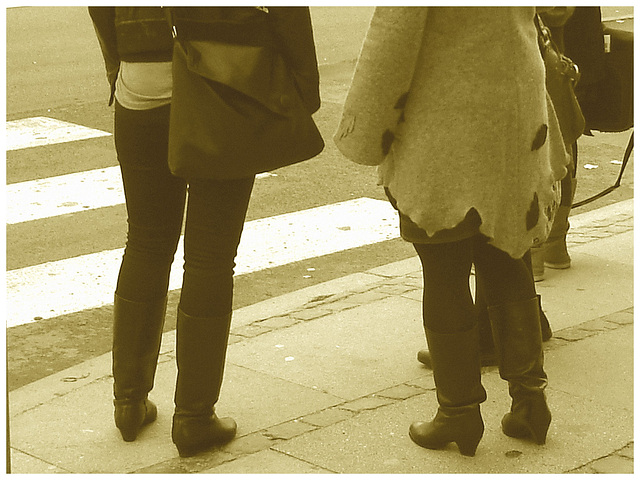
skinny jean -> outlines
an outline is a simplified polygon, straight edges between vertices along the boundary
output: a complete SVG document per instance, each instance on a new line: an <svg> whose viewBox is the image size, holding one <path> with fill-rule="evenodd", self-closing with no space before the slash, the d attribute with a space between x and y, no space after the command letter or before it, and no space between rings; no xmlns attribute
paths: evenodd
<svg viewBox="0 0 640 480"><path fill-rule="evenodd" d="M123 181L126 203L128 228L126 245L115 292L121 297L134 302L151 302L164 298L167 294L171 267L180 238L186 206L186 220L184 230L184 272L180 302L181 311L189 315L199 317L221 317L231 312L232 306L235 258L255 177L230 180L197 179L188 182L171 174L167 164L170 105L148 110L129 110L116 103L115 114L115 144Z"/></svg>

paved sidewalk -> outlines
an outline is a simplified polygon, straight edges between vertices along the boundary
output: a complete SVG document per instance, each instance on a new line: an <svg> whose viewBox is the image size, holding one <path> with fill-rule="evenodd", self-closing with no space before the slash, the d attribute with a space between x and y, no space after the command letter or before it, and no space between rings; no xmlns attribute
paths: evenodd
<svg viewBox="0 0 640 480"><path fill-rule="evenodd" d="M110 354L103 355L10 393L13 473L551 473L633 473L633 199L573 216L569 242L574 265L567 271L550 270L537 286L554 331L554 338L545 344L546 368L549 375L548 398L554 417L545 447L506 437L500 430L500 419L510 406L507 388L494 367L483 370L483 381L489 398L482 406L486 429L475 458L461 457L454 445L440 452L423 449L412 443L407 434L411 421L429 419L437 409L432 374L415 360L416 351L425 345L421 322L421 275L419 262L413 258L304 289L235 311L222 397L217 407L219 415L235 417L239 426L238 437L227 446L187 459L179 458L170 438L175 372L175 331L164 335L155 388L151 395L160 410L158 420L143 431L135 443L123 443L112 421Z"/></svg>

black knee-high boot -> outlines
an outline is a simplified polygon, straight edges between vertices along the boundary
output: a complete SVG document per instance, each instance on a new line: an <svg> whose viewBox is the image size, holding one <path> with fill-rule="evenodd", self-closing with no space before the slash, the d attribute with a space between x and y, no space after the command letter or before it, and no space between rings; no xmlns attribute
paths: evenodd
<svg viewBox="0 0 640 480"><path fill-rule="evenodd" d="M112 370L114 378L114 415L115 423L125 441L134 441L143 425L153 422L157 416L156 406L146 397L153 387L161 341L166 309L166 298L153 302L134 302L125 299L116 294L114 300L114 316L112 362Z"/></svg>
<svg viewBox="0 0 640 480"><path fill-rule="evenodd" d="M410 426L410 438L420 446L431 449L440 449L452 442L457 443L461 455L474 456L484 431L484 425L481 417L479 404L486 399L486 393L481 383L478 331L475 326L473 329L461 332L445 334L425 329L432 363L437 396L439 407L434 419L430 422L416 422Z"/></svg>
<svg viewBox="0 0 640 480"><path fill-rule="evenodd" d="M486 304L481 294L477 294L476 305L479 332L480 360L481 366L494 366L498 364L495 352L495 348ZM547 318L542 309L540 294L537 297L540 313L540 322L543 342L550 340L553 334ZM431 354L426 348L418 351L417 359L428 368L432 368Z"/></svg>
<svg viewBox="0 0 640 480"><path fill-rule="evenodd" d="M172 428L172 439L182 457L192 456L213 446L229 442L234 438L237 428L235 421L230 418L220 418L215 415L214 406L218 400L223 377L231 318L231 313L222 317L195 317L185 314L179 307L177 322L176 355L178 373L175 396L175 409Z"/></svg>
<svg viewBox="0 0 640 480"><path fill-rule="evenodd" d="M544 390L547 384L547 376L543 368L543 354L538 299L534 297L529 300L488 307L489 315L494 336L501 377L509 382L509 392L512 398L511 411L505 415L502 421L503 432L509 436L519 438L532 438L537 444L544 444L551 419L551 414L546 401Z"/></svg>

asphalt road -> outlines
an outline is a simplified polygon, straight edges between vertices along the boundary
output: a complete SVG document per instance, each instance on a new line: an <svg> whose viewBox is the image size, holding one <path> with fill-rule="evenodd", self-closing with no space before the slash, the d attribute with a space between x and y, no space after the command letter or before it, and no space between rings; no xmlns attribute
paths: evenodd
<svg viewBox="0 0 640 480"><path fill-rule="evenodd" d="M101 56L85 7L21 7L7 9L7 121L43 116L108 132L113 132L112 109L106 106L108 91ZM276 171L277 176L257 182L248 213L248 221L294 212L364 197L386 200L377 184L374 169L358 166L343 159L331 142L341 110L341 106L372 9L368 7L312 7L322 86L323 106L315 118L327 142L326 150L315 159ZM111 309L105 306L14 327L7 330L9 386L12 390L110 349ZM81 212L7 225L7 270L17 270L124 246L126 219L124 206L120 204ZM413 256L413 249L401 240L394 239L239 276L236 280L235 307L241 307L303 287ZM7 152L6 183L12 184L117 165L111 136L94 139L18 150ZM620 166L611 162L621 158L628 134L607 135L606 142L587 139L581 147L582 154L577 197L583 198L613 183ZM579 213L633 196L633 168L631 164L621 188L602 200L581 208ZM175 328L175 321L168 315L166 329ZM170 294L170 308L176 304L177 292ZM588 164L598 168L583 168Z"/></svg>

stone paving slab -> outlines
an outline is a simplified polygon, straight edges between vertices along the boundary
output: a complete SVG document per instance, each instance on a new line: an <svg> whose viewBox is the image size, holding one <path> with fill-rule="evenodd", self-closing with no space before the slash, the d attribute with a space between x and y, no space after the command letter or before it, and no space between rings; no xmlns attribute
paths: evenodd
<svg viewBox="0 0 640 480"><path fill-rule="evenodd" d="M360 412L351 418L323 429L302 435L271 448L314 465L340 473L517 473L564 473L580 467L595 457L604 456L629 444L633 437L633 411L619 408L598 397L598 392L610 385L590 382L592 372L576 368L582 359L571 357L572 350L566 347L548 354L549 368L570 370L581 379L554 378L548 389L548 398L554 417L545 447L506 437L500 430L500 418L508 410L510 402L505 382L500 379L495 369L486 369L482 380L488 393L488 400L481 406L487 430L473 460L460 456L454 444L440 451L422 449L411 442L406 430L412 421L430 419L437 408L434 392L429 392ZM626 348L619 348L613 356L622 363L629 362L631 344L627 343ZM619 330L600 334L596 337L611 336L607 341L615 344L620 337L629 334ZM573 390L573 382L580 382L587 386L576 394ZM578 349L581 343L587 352L590 339L575 343ZM621 402L632 402L632 394L628 390Z"/></svg>
<svg viewBox="0 0 640 480"><path fill-rule="evenodd" d="M566 409L570 418L591 418L589 429L582 424L575 425L567 422L563 415L555 419L547 445L541 446L504 436L499 427L501 417L508 407L508 401L493 401L493 394L483 406L486 431L475 457L471 459L460 455L453 444L443 450L433 451L420 448L408 438L407 429L412 421L430 419L436 407L434 394L425 394L360 414L350 420L295 438L272 448L301 460L340 473L367 474L414 473L562 473L578 467L598 455L603 456L627 443L632 434L630 415L618 415L617 411L589 401L582 402L574 409L575 397L559 392L551 396L555 410ZM503 398L507 396L505 386L499 385ZM488 388L496 388L491 381L484 381ZM627 433L623 437L617 433L626 429ZM606 437L598 432L599 428L606 432ZM499 380L496 376L492 376L493 383Z"/></svg>
<svg viewBox="0 0 640 480"><path fill-rule="evenodd" d="M138 442L123 443L118 432L112 425L112 403L104 400L111 398L112 378L107 376L62 396L55 398L40 406L12 417L12 447L18 451L33 453L48 465L45 470L39 465L25 466L40 472L48 471L49 464L70 472L101 473L129 472L174 459L177 453L170 437L174 385L176 372L174 362L163 362L158 370L155 389L150 396L158 406L159 414L157 421L142 431ZM239 419L238 435L242 436L318 411L344 401L328 394L274 377L229 364L226 371L222 397L216 408L221 415ZM112 455L113 447L117 445L118 455ZM220 459L225 461L236 456Z"/></svg>
<svg viewBox="0 0 640 480"><path fill-rule="evenodd" d="M559 389L576 397L591 395L600 403L619 410L626 410L628 414L633 414L634 387L633 376L633 326L629 325L620 328L588 337L548 352L545 357L545 368L554 389ZM572 364L575 368L566 368Z"/></svg>
<svg viewBox="0 0 640 480"><path fill-rule="evenodd" d="M241 472L244 474L322 474L335 473L328 470L320 468L277 451L271 450L267 450L245 456L205 471L200 472L207 474L234 474Z"/></svg>
<svg viewBox="0 0 640 480"><path fill-rule="evenodd" d="M634 293L634 267L628 260L633 258L633 236L630 232L614 236L615 240L608 238L598 239L584 245L577 246L571 249L572 268L564 270L545 269L545 280L536 283L537 292L542 296L542 305L554 329L560 330L583 322L589 319L598 318L619 311L621 307L633 305ZM614 241L615 248L611 246ZM595 252L599 252L596 257Z"/></svg>
<svg viewBox="0 0 640 480"><path fill-rule="evenodd" d="M634 474L634 442L630 442L627 446L608 455L588 463L567 473L591 473L610 474L614 473L619 474Z"/></svg>
<svg viewBox="0 0 640 480"><path fill-rule="evenodd" d="M633 268L634 263L633 248L632 249L634 234L633 229L620 233L624 241L620 242L620 238L614 238L610 236L576 247L572 251L574 251L601 259L603 258L602 251L608 252L605 257L608 261L615 262Z"/></svg>
<svg viewBox="0 0 640 480"><path fill-rule="evenodd" d="M424 345L421 315L421 303L397 296L382 296L371 294L370 302L342 312L280 330L234 345L228 356L230 362L256 371L265 373L345 399L353 399L395 385L413 377L419 367L416 363L414 354L407 355L407 351L415 352Z"/></svg>

